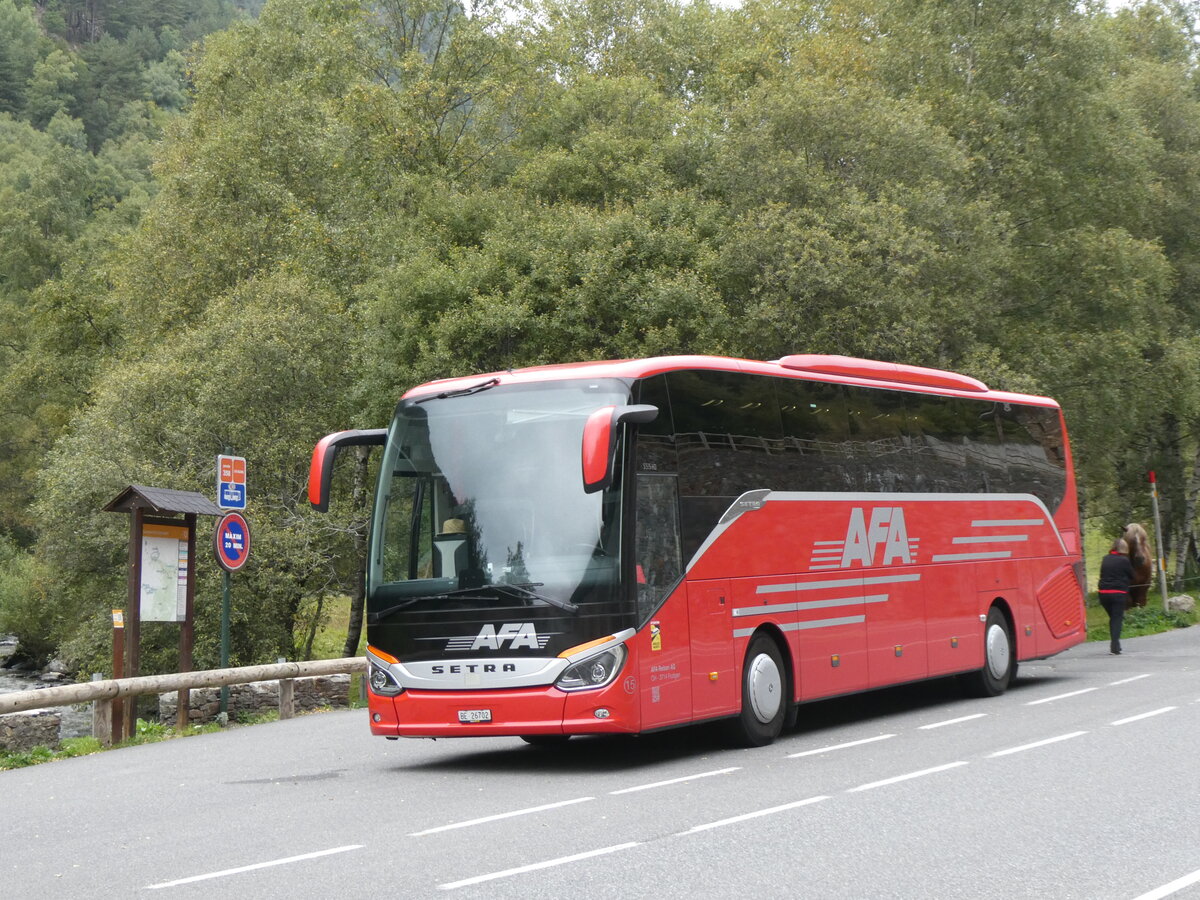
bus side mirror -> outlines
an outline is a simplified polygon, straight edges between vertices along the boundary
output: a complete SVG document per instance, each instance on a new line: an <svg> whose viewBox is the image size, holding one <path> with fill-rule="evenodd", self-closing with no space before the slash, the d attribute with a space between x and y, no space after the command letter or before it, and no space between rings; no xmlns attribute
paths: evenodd
<svg viewBox="0 0 1200 900"><path fill-rule="evenodd" d="M368 429L343 431L328 435L317 444L311 460L308 486L309 503L318 511L327 512L334 460L339 449L348 446L383 445L387 434L387 429Z"/></svg>
<svg viewBox="0 0 1200 900"><path fill-rule="evenodd" d="M654 421L659 413L659 408L652 405L606 406L593 412L588 418L584 428L582 444L582 468L584 489L587 494L603 490L611 484L614 466L614 453L619 425L624 422L642 424Z"/></svg>

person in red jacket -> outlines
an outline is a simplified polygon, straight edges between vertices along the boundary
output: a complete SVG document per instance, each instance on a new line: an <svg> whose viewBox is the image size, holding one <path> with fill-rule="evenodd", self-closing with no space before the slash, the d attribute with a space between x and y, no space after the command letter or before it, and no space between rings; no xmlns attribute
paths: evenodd
<svg viewBox="0 0 1200 900"><path fill-rule="evenodd" d="M1128 556L1128 545L1124 539L1118 538L1113 544L1111 550L1102 561L1100 571L1098 589L1100 601L1109 615L1110 653L1114 655L1121 655L1120 639L1125 611L1130 602L1130 587L1135 577L1133 566Z"/></svg>

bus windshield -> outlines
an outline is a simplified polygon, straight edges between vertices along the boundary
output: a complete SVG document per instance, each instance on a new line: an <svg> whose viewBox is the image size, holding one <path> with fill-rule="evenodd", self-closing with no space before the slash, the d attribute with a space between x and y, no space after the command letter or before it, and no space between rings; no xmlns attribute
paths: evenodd
<svg viewBox="0 0 1200 900"><path fill-rule="evenodd" d="M557 615L578 615L582 606L613 603L618 597L620 562L620 478L606 491L585 494L581 470L581 445L585 421L597 408L628 403L629 386L616 379L552 382L503 388L488 380L465 389L407 399L400 404L388 436L377 493L368 572L368 622L381 623L409 608L416 611L541 607Z"/></svg>

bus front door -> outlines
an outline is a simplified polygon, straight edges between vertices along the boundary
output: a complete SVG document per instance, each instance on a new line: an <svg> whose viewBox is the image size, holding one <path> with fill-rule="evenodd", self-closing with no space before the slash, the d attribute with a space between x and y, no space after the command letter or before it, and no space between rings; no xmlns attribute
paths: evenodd
<svg viewBox="0 0 1200 900"><path fill-rule="evenodd" d="M690 722L692 717L692 701L690 633L685 585L681 583L672 597L665 602L638 635L637 644L641 691L642 731Z"/></svg>

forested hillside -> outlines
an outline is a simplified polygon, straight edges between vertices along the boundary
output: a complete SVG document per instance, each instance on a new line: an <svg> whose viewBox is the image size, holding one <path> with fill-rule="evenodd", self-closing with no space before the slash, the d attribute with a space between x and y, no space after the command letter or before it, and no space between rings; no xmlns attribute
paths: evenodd
<svg viewBox="0 0 1200 900"><path fill-rule="evenodd" d="M45 452L89 392L92 367L111 335L91 313L87 299L70 309L53 298L62 294L55 284L78 278L99 247L136 224L155 187L149 168L166 123L187 105L187 53L205 34L227 27L241 12L229 0L189 0L113 2L102 0L0 0L0 335L0 528L26 547L36 537L28 507ZM49 357L62 357L67 344L89 344L68 369L54 368Z"/></svg>
<svg viewBox="0 0 1200 900"><path fill-rule="evenodd" d="M1189 546L1200 480L1200 105L1196 77L1196 4L1156 1L1109 13L1104 3L1069 0L751 0L737 11L675 0L531 0L524 2L273 0L253 19L224 3L0 2L0 630L15 630L30 653L62 652L84 670L103 663L108 610L124 603L127 520L99 509L130 482L212 493L214 456L228 446L249 459L256 559L236 580L234 663L302 654L328 595L354 590L353 537L367 514L349 471L333 516L312 515L303 499L307 460L316 439L337 428L382 425L403 389L426 378L556 361L706 351L768 360L792 352L841 353L965 371L996 387L1054 395L1068 413L1087 522L1105 528L1148 516L1144 471L1159 471L1171 547ZM198 590L197 665L215 662L219 592L211 565ZM143 632L147 667L172 665L173 630Z"/></svg>

